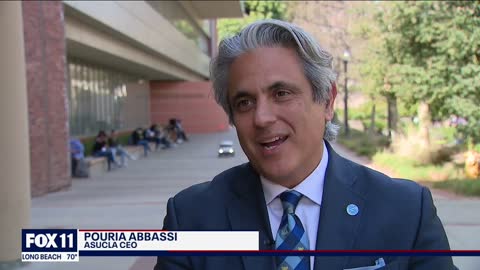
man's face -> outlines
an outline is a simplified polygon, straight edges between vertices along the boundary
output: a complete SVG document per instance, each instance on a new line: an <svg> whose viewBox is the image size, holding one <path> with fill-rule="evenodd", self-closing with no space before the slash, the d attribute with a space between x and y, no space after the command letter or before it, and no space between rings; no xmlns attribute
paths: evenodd
<svg viewBox="0 0 480 270"><path fill-rule="evenodd" d="M242 55L235 60L231 66L228 89L228 97L233 113L233 120L241 146L252 164L259 173L268 179L276 183L290 188L295 186L308 176L317 166L322 156L323 150L323 137L326 121L333 118L333 103L336 93L332 93L329 104L314 102L310 83L305 76L300 60L292 48L274 47L272 48L258 48Z"/></svg>

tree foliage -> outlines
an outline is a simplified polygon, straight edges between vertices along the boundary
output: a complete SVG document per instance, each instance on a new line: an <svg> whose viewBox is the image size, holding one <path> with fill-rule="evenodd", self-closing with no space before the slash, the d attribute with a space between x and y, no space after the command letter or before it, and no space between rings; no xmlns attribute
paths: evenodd
<svg viewBox="0 0 480 270"><path fill-rule="evenodd" d="M405 103L411 105L415 105L421 102L426 102L430 107L431 116L435 119L444 119L453 114L463 117L468 120L468 125L462 127L461 131L472 138L480 140L480 1L454 1L450 2L436 1L417 2L395 2L392 7L378 17L384 39L385 63L388 67L385 72L385 78L391 85L391 91Z"/></svg>
<svg viewBox="0 0 480 270"><path fill-rule="evenodd" d="M406 112L403 105L398 107L396 93L391 90L391 85L387 77L387 73L389 66L389 62L387 58L386 39L381 26L379 23L371 23L379 19L390 7L391 3L367 2L363 2L360 4L356 5L352 11L353 21L355 21L350 30L354 36L364 41L364 46L358 46L362 51L357 51L358 67L353 67L358 69L361 76L361 80L362 92L370 97L372 109L370 118L372 123L376 121L374 113L381 110L376 110L375 107L381 101L385 100L387 105L386 110L388 114L387 121L388 132L390 135L392 131L397 131L399 107L403 116Z"/></svg>
<svg viewBox="0 0 480 270"><path fill-rule="evenodd" d="M355 24L351 24L351 29L349 29L355 37L362 39L366 42L361 51L357 51L356 55L359 65L352 67L354 68L358 68L362 79L362 92L371 95L385 94L384 81L385 75L388 65L387 61L385 61L386 50L384 44L385 43L383 34L379 24L377 23L372 23L376 15L382 13L386 7L386 4L381 5L370 2L363 2L360 4L356 5L352 13Z"/></svg>
<svg viewBox="0 0 480 270"><path fill-rule="evenodd" d="M283 20L287 19L287 3L284 1L274 0L276 1L270 1L248 0L244 2L246 15L242 18L226 19L220 19L217 26L218 30L219 40L221 40L227 37L230 37L240 32L240 30L249 24L255 21L262 19L278 19Z"/></svg>

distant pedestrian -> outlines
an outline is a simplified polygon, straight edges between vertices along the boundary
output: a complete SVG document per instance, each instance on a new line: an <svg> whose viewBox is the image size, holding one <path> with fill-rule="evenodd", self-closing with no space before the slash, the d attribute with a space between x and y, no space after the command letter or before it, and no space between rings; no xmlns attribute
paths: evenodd
<svg viewBox="0 0 480 270"><path fill-rule="evenodd" d="M88 167L86 163L84 153L85 149L83 144L80 140L76 138L71 138L70 141L71 173L72 177L89 177L89 172Z"/></svg>
<svg viewBox="0 0 480 270"><path fill-rule="evenodd" d="M188 141L188 139L186 135L181 123L181 120L175 118L171 118L169 121L169 125L167 126L167 130L175 136L174 139L175 142L180 144L184 141Z"/></svg>
<svg viewBox="0 0 480 270"><path fill-rule="evenodd" d="M130 154L127 150L123 148L119 141L117 133L115 130L111 130L110 136L108 138L108 145L114 156L120 156L120 166L125 167L127 167L128 164L127 159L134 160L136 160L136 158Z"/></svg>

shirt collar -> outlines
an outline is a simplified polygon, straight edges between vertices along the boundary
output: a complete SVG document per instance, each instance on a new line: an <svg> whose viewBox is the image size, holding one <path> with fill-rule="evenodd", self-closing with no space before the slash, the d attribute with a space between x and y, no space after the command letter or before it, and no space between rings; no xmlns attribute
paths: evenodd
<svg viewBox="0 0 480 270"><path fill-rule="evenodd" d="M296 190L315 203L321 205L326 170L329 156L327 148L324 141L323 144L323 154L320 162L313 172L308 176L299 184L292 189ZM290 189L285 187L278 184L274 183L262 176L260 176L262 186L265 198L267 205L269 204L277 197L283 192Z"/></svg>

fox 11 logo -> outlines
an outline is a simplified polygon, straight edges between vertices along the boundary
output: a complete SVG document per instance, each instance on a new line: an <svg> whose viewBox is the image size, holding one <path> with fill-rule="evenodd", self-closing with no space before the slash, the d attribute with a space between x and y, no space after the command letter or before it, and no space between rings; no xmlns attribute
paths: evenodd
<svg viewBox="0 0 480 270"><path fill-rule="evenodd" d="M77 252L77 229L22 229L22 252Z"/></svg>

